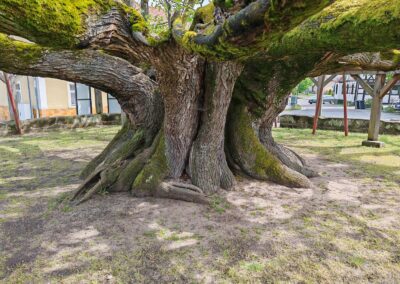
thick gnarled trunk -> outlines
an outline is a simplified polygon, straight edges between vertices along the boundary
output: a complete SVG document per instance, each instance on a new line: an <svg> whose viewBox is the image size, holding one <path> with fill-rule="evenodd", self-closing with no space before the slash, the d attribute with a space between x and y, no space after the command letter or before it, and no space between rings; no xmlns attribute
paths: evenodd
<svg viewBox="0 0 400 284"><path fill-rule="evenodd" d="M205 62L202 58L196 55L189 54L181 48L174 46L174 48L165 50L161 56L162 60L155 63L158 71L158 80L160 88L163 92L165 108L164 131L167 163L169 170L169 175L172 179L181 177L185 169L191 147L199 125L200 110L202 95L204 91L203 86Z"/></svg>
<svg viewBox="0 0 400 284"><path fill-rule="evenodd" d="M229 189L233 187L235 183L234 177L227 164L224 149L226 117L231 100L235 83L243 68L240 63L228 62L221 63L208 63L205 76L205 85L204 100L200 126L198 134L193 144L190 156L189 169L193 184L200 187L207 193L213 193L217 192L219 188Z"/></svg>
<svg viewBox="0 0 400 284"><path fill-rule="evenodd" d="M235 184L235 174L241 174L261 180L268 180L292 187L309 187L310 183L306 176L304 161L291 151L275 143L272 138L271 129L272 123L283 109L287 99L284 94L277 101L277 95L266 96L266 107L261 117L256 119L247 106L252 105L250 99L242 101L243 84L237 82L244 67L238 62L207 62L182 50L177 53L165 53L166 61L156 62L158 71L157 76L161 92L164 92L162 97L156 92L152 95L139 96L132 101L122 100L123 109L128 115L129 121L101 155L91 162L85 171L86 180L75 196L77 202L85 201L94 193L101 190L114 191L130 191L134 196L141 197L149 196L162 197L205 203L209 195L217 193L222 189L231 189ZM272 78L268 83L270 94L276 94L279 85ZM170 57L174 57L177 63L172 66L164 64L171 61ZM134 102L139 102L146 108L138 107Z"/></svg>

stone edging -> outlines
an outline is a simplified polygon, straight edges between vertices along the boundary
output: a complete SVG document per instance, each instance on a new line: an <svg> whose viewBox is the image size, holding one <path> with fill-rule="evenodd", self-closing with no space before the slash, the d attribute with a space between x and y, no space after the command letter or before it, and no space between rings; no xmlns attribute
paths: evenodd
<svg viewBox="0 0 400 284"><path fill-rule="evenodd" d="M121 114L95 114L97 115L73 116L69 116L47 117L36 119L21 121L21 126L23 133L31 133L47 131L59 129L67 129L82 128L94 126L99 125L121 125ZM6 122L0 123L0 136L3 136L16 134L15 123L12 121L8 121Z"/></svg>

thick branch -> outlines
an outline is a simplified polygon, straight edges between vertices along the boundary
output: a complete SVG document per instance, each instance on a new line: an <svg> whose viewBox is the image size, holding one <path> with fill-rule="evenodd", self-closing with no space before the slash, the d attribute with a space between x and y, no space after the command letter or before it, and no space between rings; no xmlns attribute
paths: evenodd
<svg viewBox="0 0 400 284"><path fill-rule="evenodd" d="M108 55L102 52L90 50L70 51L62 51L46 49L34 44L17 41L0 34L0 49L3 53L0 57L0 69L10 73L54 78L86 84L114 95L120 101L122 108L136 107L132 100L136 102L154 94L156 87L156 83L143 73L141 69L122 59ZM147 118L143 117L139 119L143 122Z"/></svg>
<svg viewBox="0 0 400 284"><path fill-rule="evenodd" d="M140 60L148 60L148 55L151 50L144 37L147 32L147 23L138 11L117 1L109 0L87 0L83 1L63 0L24 1L20 0L5 0L0 2L0 33L22 37L41 46L67 50L87 48L95 49L100 48L111 54L127 59L132 62Z"/></svg>
<svg viewBox="0 0 400 284"><path fill-rule="evenodd" d="M173 33L176 40L187 48L206 56L222 59L228 59L246 57L261 51L265 52L265 56L277 58L302 53L307 49L307 53L322 53L333 52L344 55L360 52L368 52L387 51L398 47L400 33L398 28L400 21L400 13L397 7L399 2L395 0L375 0L349 1L345 0L331 1L300 1L281 1L278 5L273 1L259 0L250 4L235 14L227 18L223 24L215 26L212 30L208 27L204 34L193 31L184 32L184 23L176 20Z"/></svg>
<svg viewBox="0 0 400 284"><path fill-rule="evenodd" d="M199 53L205 56L221 59L231 59L248 56L265 49L265 43L266 39L270 40L279 34L291 28L329 4L329 1L324 1L308 0L299 5L298 1L282 1L278 4L268 0L258 0L250 4L225 20L224 23L214 26L211 33L203 34L192 31L184 31L185 24L179 18L175 21L173 29L173 35L176 40L186 48ZM198 12L204 14L204 8ZM196 14L195 18L199 20L200 16Z"/></svg>
<svg viewBox="0 0 400 284"><path fill-rule="evenodd" d="M117 2L109 0L95 0L77 1L67 0L59 1L55 0L37 1L28 1L2 0L0 4L0 32L23 37L37 43L50 46L56 46L68 48L76 46L80 42L79 38L85 33L86 27L86 23L89 17L96 17L106 12L113 6L119 5Z"/></svg>
<svg viewBox="0 0 400 284"><path fill-rule="evenodd" d="M400 21L400 11L398 7L399 4L397 0L368 0L354 1L340 0L335 2L317 14L309 18L300 25L284 35L280 41L273 44L267 54L274 56L296 54L305 50L309 53L332 52L343 55L352 54L359 52L377 52L382 51L386 52L399 46L400 32L398 28Z"/></svg>

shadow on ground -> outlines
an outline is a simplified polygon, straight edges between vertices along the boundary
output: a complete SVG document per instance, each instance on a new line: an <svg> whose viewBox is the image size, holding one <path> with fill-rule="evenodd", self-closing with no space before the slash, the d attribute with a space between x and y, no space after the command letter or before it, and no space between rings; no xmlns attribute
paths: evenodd
<svg viewBox="0 0 400 284"><path fill-rule="evenodd" d="M73 191L79 183L79 172L89 160L101 150L116 131L116 127L55 134L0 140L0 163L7 165L0 170L0 205L1 235L0 278L6 283L29 282L40 283L49 281L67 283L87 282L114 283L212 283L220 282L235 283L263 283L283 281L300 282L396 282L400 280L400 191L389 174L373 180L366 169L368 162L359 162L348 153L342 154L349 162L331 159L331 152L347 150L362 152L356 145L347 147L333 134L326 135L326 143L338 143L333 146L317 145L313 148L301 149L309 164L320 172L321 177L315 178L311 189L291 189L270 183L240 180L234 190L213 198L211 206L161 199L137 199L125 194L100 195L77 207L72 207L63 201L69 192ZM287 131L278 134L291 137L288 141L299 141L305 135L301 132ZM396 154L390 148L388 152L376 153L377 157Z"/></svg>

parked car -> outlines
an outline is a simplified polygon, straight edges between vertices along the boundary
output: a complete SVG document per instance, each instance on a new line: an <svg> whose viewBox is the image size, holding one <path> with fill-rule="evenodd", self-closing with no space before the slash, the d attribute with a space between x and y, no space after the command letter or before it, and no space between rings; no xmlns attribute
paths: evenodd
<svg viewBox="0 0 400 284"><path fill-rule="evenodd" d="M395 104L394 107L395 110L399 110L400 112L400 102L399 102Z"/></svg>
<svg viewBox="0 0 400 284"><path fill-rule="evenodd" d="M323 104L327 103L332 104L336 103L335 102L335 99L331 96L323 96ZM314 98L310 98L308 102L310 103L308 104L312 104L317 102L317 97L312 97Z"/></svg>

